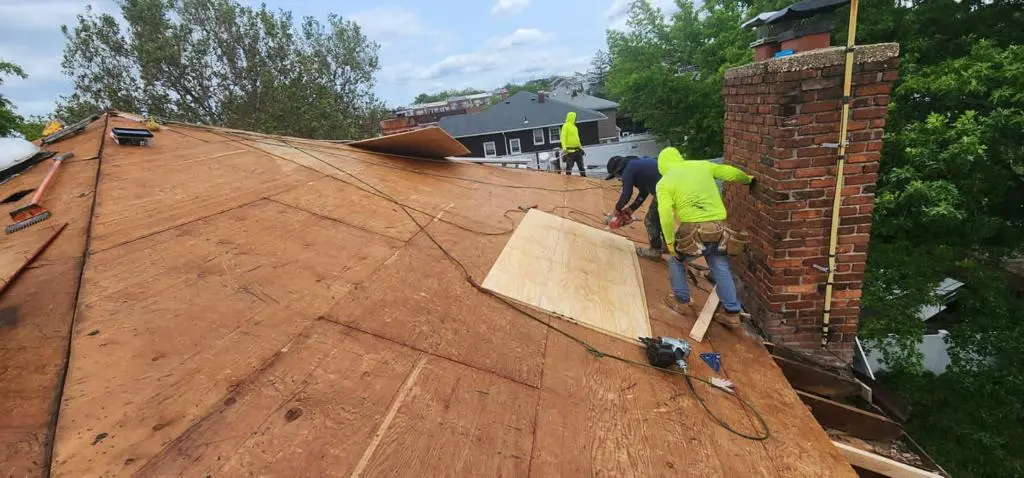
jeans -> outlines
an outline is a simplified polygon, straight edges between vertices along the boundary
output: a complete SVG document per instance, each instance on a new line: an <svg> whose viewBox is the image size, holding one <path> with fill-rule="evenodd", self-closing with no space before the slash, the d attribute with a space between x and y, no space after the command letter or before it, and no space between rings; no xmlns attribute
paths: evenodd
<svg viewBox="0 0 1024 478"><path fill-rule="evenodd" d="M644 219L644 223L648 236L651 250L664 251L664 242L657 201L656 198L649 207L648 211Z"/></svg>
<svg viewBox="0 0 1024 478"><path fill-rule="evenodd" d="M705 243L705 250L703 255L707 262L715 283L715 286L723 307L727 312L732 313L740 312L742 308L737 296L736 286L731 273L727 255L719 252L717 243ZM690 299L690 294L686 276L685 266L678 258L671 256L668 261L671 288L677 300L688 303Z"/></svg>
<svg viewBox="0 0 1024 478"><path fill-rule="evenodd" d="M573 163L577 165L579 171L579 175L585 177L586 175L584 161L584 155L582 149L570 152L566 152L562 155L565 162L565 171L566 175L571 175L573 167Z"/></svg>

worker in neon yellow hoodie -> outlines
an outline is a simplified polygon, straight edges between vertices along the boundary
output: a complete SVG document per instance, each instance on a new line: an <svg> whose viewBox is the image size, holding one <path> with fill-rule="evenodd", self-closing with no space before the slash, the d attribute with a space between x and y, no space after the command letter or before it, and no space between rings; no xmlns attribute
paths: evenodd
<svg viewBox="0 0 1024 478"><path fill-rule="evenodd" d="M675 147L667 147L658 156L658 168L662 176L656 187L656 195L666 247L669 253L669 272L673 293L668 299L668 304L676 311L685 315L693 314L692 308L685 312L682 306L690 304L690 296L686 278L684 261L701 255L705 257L714 280L725 314L716 314L714 319L730 327L739 326L742 307L738 299L736 288L729 266L728 255L719 249L727 230L724 224L727 214L716 180L752 185L755 179L735 167L704 161L686 160ZM673 218L677 218L680 224L678 229Z"/></svg>
<svg viewBox="0 0 1024 478"><path fill-rule="evenodd" d="M575 123L576 117L576 113L572 111L567 113L565 123L561 126L560 133L560 141L564 152L563 157L566 167L565 169L566 175L571 175L573 164L577 165L580 176L586 177L585 167L583 159L584 154L579 135L578 129Z"/></svg>

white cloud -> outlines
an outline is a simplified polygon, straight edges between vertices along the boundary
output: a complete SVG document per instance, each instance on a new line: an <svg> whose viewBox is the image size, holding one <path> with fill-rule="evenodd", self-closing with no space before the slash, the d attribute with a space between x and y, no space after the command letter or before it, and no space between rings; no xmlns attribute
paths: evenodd
<svg viewBox="0 0 1024 478"><path fill-rule="evenodd" d="M613 0L604 13L605 18L608 22L608 28L621 31L629 29L627 23L633 0ZM650 0L651 5L660 10L667 20L671 18L672 14L679 10L674 0ZM694 2L695 7L699 8L703 2L700 0Z"/></svg>
<svg viewBox="0 0 1024 478"><path fill-rule="evenodd" d="M508 35L489 39L487 44L499 50L506 50L528 45L544 43L552 39L553 35L536 28L518 28L512 33Z"/></svg>
<svg viewBox="0 0 1024 478"><path fill-rule="evenodd" d="M348 19L358 23L366 35L378 41L386 41L388 37L397 36L406 37L430 35L434 32L425 26L416 12L400 7L384 6L349 14Z"/></svg>
<svg viewBox="0 0 1024 478"><path fill-rule="evenodd" d="M531 0L498 0L491 9L491 16L512 16L519 13L531 4Z"/></svg>

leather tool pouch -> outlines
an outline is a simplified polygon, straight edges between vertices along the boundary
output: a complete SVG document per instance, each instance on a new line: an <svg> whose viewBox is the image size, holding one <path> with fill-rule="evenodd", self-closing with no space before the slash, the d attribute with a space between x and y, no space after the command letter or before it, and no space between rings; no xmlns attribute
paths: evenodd
<svg viewBox="0 0 1024 478"><path fill-rule="evenodd" d="M749 234L744 231L737 231L727 228L719 247L721 251L730 256L737 256L742 254L746 249L749 242Z"/></svg>
<svg viewBox="0 0 1024 478"><path fill-rule="evenodd" d="M675 245L677 255L681 257L690 256L699 256L703 254L704 248L703 244L699 236L699 224L693 223L685 223L680 225L676 232L676 241Z"/></svg>

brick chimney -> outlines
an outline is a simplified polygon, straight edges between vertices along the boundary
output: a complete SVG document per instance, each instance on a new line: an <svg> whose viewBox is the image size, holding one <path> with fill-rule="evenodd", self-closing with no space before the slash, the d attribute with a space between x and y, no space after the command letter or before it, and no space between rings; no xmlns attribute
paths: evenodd
<svg viewBox="0 0 1024 478"><path fill-rule="evenodd" d="M812 352L820 352L829 238L838 150L826 143L838 143L845 57L844 48L829 48L748 64L725 72L725 162L742 168L758 177L758 188L752 196L743 187L727 186L725 197L731 224L751 233L750 251L735 264L743 303L767 334L777 343ZM839 243L831 317L829 350L846 360L851 361L859 314L877 176L889 95L898 74L898 44L875 44L856 48L847 156L840 214Z"/></svg>
<svg viewBox="0 0 1024 478"><path fill-rule="evenodd" d="M538 103L545 103L546 99L547 93L546 91L538 91L537 95L537 99Z"/></svg>

